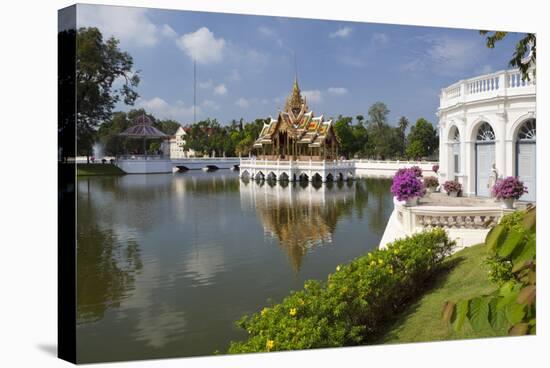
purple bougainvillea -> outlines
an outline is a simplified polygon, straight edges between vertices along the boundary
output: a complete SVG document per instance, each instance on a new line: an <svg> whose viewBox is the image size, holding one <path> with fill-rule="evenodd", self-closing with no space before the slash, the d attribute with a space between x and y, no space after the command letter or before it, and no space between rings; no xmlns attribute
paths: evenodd
<svg viewBox="0 0 550 368"><path fill-rule="evenodd" d="M422 181L418 175L418 171L413 168L407 169L400 169L396 174L393 179L391 190L392 194L400 201L411 199L415 197L421 197L427 192Z"/></svg>
<svg viewBox="0 0 550 368"><path fill-rule="evenodd" d="M493 187L492 190L493 195L498 199L519 199L523 194L528 193L527 189L522 182L516 177L510 176L503 179L498 180Z"/></svg>
<svg viewBox="0 0 550 368"><path fill-rule="evenodd" d="M438 173L439 169L439 165L437 164L436 164L432 166L432 170L433 172Z"/></svg>
<svg viewBox="0 0 550 368"><path fill-rule="evenodd" d="M460 192L462 189L462 185L457 181L451 180L444 182L444 188L447 193L454 192Z"/></svg>
<svg viewBox="0 0 550 368"><path fill-rule="evenodd" d="M422 169L418 166L413 166L411 167L398 169L395 175L396 176L398 176L404 173L412 172L417 177L422 177L423 175Z"/></svg>

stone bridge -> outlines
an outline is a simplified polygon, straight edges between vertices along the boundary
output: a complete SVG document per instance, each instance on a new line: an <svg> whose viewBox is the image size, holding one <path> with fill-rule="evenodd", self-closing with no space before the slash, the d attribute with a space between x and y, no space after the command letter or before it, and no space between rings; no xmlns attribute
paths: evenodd
<svg viewBox="0 0 550 368"><path fill-rule="evenodd" d="M212 158L191 158L175 159L171 159L172 166L174 172L179 171L193 170L208 169L238 169L240 164L240 158L236 157L220 157L218 158L214 157Z"/></svg>

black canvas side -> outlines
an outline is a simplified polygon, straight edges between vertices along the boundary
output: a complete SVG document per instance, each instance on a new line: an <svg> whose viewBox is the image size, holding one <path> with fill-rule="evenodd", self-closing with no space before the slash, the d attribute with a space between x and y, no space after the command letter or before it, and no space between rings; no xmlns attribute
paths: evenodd
<svg viewBox="0 0 550 368"><path fill-rule="evenodd" d="M58 11L58 177L58 357L76 364L76 230L76 206L75 199L76 157L75 153L76 131L76 88L75 84L76 62L76 4Z"/></svg>

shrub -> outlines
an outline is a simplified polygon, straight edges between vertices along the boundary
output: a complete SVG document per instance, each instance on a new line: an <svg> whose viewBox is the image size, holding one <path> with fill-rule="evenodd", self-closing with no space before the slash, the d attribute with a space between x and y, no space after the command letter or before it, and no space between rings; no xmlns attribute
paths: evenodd
<svg viewBox="0 0 550 368"><path fill-rule="evenodd" d="M416 171L411 169L402 169L397 172L393 179L393 182L391 188L392 193L397 199L401 201L409 199L416 197L422 197L426 192L423 182L419 178Z"/></svg>
<svg viewBox="0 0 550 368"><path fill-rule="evenodd" d="M424 281L435 273L445 256L449 255L454 244L443 229L437 228L432 230L394 241L383 250L376 250L355 259L346 265L339 265L334 273L329 275L326 282L309 280L304 285L304 289L290 294L281 303L266 307L251 316L245 316L236 324L248 332L249 336L247 340L242 342L232 342L229 348L229 353L237 353L316 348L358 345L380 332L380 328L387 319L402 308L404 303L421 290Z"/></svg>
<svg viewBox="0 0 550 368"><path fill-rule="evenodd" d="M492 190L493 195L498 199L519 199L524 193L528 193L527 189L522 182L516 177L510 176L503 179L498 180L493 187Z"/></svg>
<svg viewBox="0 0 550 368"><path fill-rule="evenodd" d="M449 193L452 192L460 192L462 189L462 185L457 181L453 180L449 180L444 183L444 187L445 191Z"/></svg>
<svg viewBox="0 0 550 368"><path fill-rule="evenodd" d="M439 184L439 182L437 178L433 176L429 176L425 178L424 179L424 183L425 187L430 188L436 188Z"/></svg>
<svg viewBox="0 0 550 368"><path fill-rule="evenodd" d="M498 289L487 295L481 295L468 299L455 302L447 301L443 308L443 319L449 322L455 330L460 330L467 320L474 331L479 331L489 328L497 332L504 330L510 335L536 334L536 211L534 206L525 211L505 216L500 223L488 233L485 243L495 268L499 272L504 270L503 275L496 275L496 280L500 284ZM507 262L511 268L508 273Z"/></svg>

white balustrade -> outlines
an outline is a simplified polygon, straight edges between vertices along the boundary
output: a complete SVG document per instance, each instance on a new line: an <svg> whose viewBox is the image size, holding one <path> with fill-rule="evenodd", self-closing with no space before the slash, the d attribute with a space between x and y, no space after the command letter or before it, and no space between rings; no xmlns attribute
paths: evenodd
<svg viewBox="0 0 550 368"><path fill-rule="evenodd" d="M441 91L440 98L440 108L444 108L452 106L458 103L466 103L473 102L477 100L503 96L511 96L527 94L535 94L535 79L531 72L530 76L530 80L523 80L519 70L505 70L460 81L445 88Z"/></svg>

